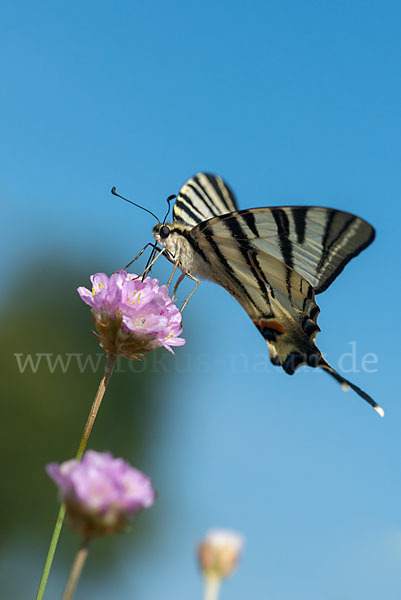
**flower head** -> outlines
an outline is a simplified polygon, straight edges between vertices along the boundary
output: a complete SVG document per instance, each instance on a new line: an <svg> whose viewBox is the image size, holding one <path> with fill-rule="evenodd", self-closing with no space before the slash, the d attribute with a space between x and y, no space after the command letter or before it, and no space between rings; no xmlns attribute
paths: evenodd
<svg viewBox="0 0 401 600"><path fill-rule="evenodd" d="M148 277L143 280L132 274L121 271L113 274L109 277L102 272L91 276L92 291L82 287L78 287L78 292L83 301L91 307L94 322L100 338L101 345L108 353L119 354L130 359L139 359L148 351L163 346L173 353L172 346L179 346L184 344L185 340L179 337L182 332L181 314L179 310L169 297L167 286L159 286L158 280Z"/></svg>
<svg viewBox="0 0 401 600"><path fill-rule="evenodd" d="M94 451L87 451L81 461L73 459L60 464L56 463L51 463L46 466L46 471L59 488L61 500L65 502L68 516L73 527L85 538L107 535L123 529L127 526L129 519L137 514L141 509L149 507L153 504L155 497L155 492L152 486L151 480L138 470L132 467L121 458L115 458L108 452L101 453Z"/></svg>
<svg viewBox="0 0 401 600"><path fill-rule="evenodd" d="M239 534L233 531L216 529L208 532L198 549L198 558L202 569L205 575L220 578L226 577L232 574L237 564L244 541L243 537Z"/></svg>

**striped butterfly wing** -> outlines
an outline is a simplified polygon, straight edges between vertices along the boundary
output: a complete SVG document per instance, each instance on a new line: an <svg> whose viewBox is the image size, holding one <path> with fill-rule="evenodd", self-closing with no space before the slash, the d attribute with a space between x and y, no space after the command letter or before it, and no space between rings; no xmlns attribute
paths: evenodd
<svg viewBox="0 0 401 600"><path fill-rule="evenodd" d="M278 207L274 208L260 208L238 211L208 219L194 226L191 231L191 236L207 258L214 280L225 288L239 301L267 342L273 364L282 366L287 373L292 374L302 364L323 368L342 384L352 388L382 414L380 407L362 390L344 378L327 363L315 345L315 338L319 328L317 324L319 309L315 301L315 294L324 292L349 261L372 242L375 234L373 229L367 222L351 214L323 207Z"/></svg>
<svg viewBox="0 0 401 600"><path fill-rule="evenodd" d="M373 241L375 234L373 227L361 218L342 211L321 207L275 207L241 210L204 223L192 231L196 236L198 232L214 236L222 241L225 239L234 240L238 246L249 245L255 250L277 259L283 263L282 269L286 271L285 280L290 276L290 270L294 270L311 284L316 294L325 291L352 258L356 256Z"/></svg>
<svg viewBox="0 0 401 600"><path fill-rule="evenodd" d="M188 180L180 190L175 203L173 213L173 219L176 224L183 224L192 227L210 218L232 212L238 210L234 195L230 189L223 181L220 177L205 173L198 173L192 178Z"/></svg>

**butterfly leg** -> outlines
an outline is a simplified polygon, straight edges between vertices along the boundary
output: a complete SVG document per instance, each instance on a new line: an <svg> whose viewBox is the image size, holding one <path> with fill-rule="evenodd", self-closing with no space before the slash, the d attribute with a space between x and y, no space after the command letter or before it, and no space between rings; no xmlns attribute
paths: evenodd
<svg viewBox="0 0 401 600"><path fill-rule="evenodd" d="M200 283L200 280L188 273L186 273L186 276L192 280L196 282L196 284L191 292L185 301L183 305L180 310L181 314L188 303L191 298L195 292Z"/></svg>
<svg viewBox="0 0 401 600"><path fill-rule="evenodd" d="M128 263L128 264L117 271L112 272L114 273L118 273L121 270L125 270L133 264L143 253L149 246L153 246L152 247L154 251L157 247L157 245L151 242L148 242L136 257Z"/></svg>
<svg viewBox="0 0 401 600"><path fill-rule="evenodd" d="M142 273L138 277L138 278L142 277L142 279L149 273L152 267L159 257L164 253L165 253L165 248L163 247L155 256L151 262L147 265ZM153 250L152 255L158 248L158 246L150 243L149 244L153 246Z"/></svg>
<svg viewBox="0 0 401 600"><path fill-rule="evenodd" d="M179 285L183 280L185 278L185 274L183 273L182 272L176 283L174 287L174 289L172 297L172 301L174 301L175 296Z"/></svg>
<svg viewBox="0 0 401 600"><path fill-rule="evenodd" d="M169 279L166 285L168 287L169 287L171 283L174 276L175 272L177 268L177 264L175 262L173 270Z"/></svg>

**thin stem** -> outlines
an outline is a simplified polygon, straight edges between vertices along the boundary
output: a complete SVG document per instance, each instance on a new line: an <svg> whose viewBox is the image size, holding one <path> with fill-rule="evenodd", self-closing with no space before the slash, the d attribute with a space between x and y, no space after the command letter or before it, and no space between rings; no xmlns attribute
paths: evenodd
<svg viewBox="0 0 401 600"><path fill-rule="evenodd" d="M41 600L43 596L47 582L50 571L56 548L60 534L64 519L65 513L65 506L63 503L60 507L49 548L42 574L36 598L36 600Z"/></svg>
<svg viewBox="0 0 401 600"><path fill-rule="evenodd" d="M98 412L106 389L116 364L117 356L108 354L104 374L100 383L84 428L76 455L76 459L80 460L84 452ZM50 544L38 589L36 600L42 600L45 590L58 541L61 531L65 514L65 505L62 504L59 511Z"/></svg>
<svg viewBox="0 0 401 600"><path fill-rule="evenodd" d="M69 576L64 592L62 600L71 600L80 576L88 554L88 540L84 540L82 544L75 557Z"/></svg>
<svg viewBox="0 0 401 600"><path fill-rule="evenodd" d="M205 575L205 583L204 600L218 600L219 592L221 584L221 578L215 575Z"/></svg>
<svg viewBox="0 0 401 600"><path fill-rule="evenodd" d="M106 389L114 369L117 358L117 356L109 354L107 358L104 375L100 383L88 417L85 426L78 449L76 456L76 459L80 460L85 450L91 432Z"/></svg>

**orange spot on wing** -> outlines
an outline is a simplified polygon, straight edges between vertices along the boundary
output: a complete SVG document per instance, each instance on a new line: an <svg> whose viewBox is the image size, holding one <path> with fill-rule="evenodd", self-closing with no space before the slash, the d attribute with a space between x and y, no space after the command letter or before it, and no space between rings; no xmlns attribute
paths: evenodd
<svg viewBox="0 0 401 600"><path fill-rule="evenodd" d="M285 328L278 320L272 319L261 319L259 322L259 326L263 328L265 327L272 330L276 331L280 333L285 333L286 329Z"/></svg>

